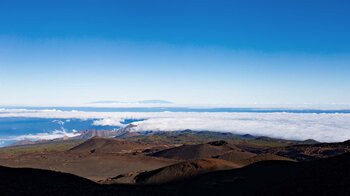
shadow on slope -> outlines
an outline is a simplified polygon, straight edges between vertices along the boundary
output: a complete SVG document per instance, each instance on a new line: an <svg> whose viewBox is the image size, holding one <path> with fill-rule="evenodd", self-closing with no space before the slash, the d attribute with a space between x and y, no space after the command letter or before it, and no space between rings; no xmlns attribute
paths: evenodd
<svg viewBox="0 0 350 196"><path fill-rule="evenodd" d="M183 160L191 160L204 158L208 158L221 155L228 152L233 151L238 151L243 153L243 150L242 150L237 147L233 145L228 144L226 141L216 141L207 143L203 144L189 145L184 145L177 147L172 148L163 150L152 154L152 156L172 159ZM245 152L249 155L251 153Z"/></svg>
<svg viewBox="0 0 350 196"><path fill-rule="evenodd" d="M322 158L327 158L332 157L346 153L350 152L350 140L348 141L337 143L322 143L306 145L293 145L281 147L277 147L265 149L261 151L261 150L255 153L259 154L262 153L266 153L275 154L281 156L286 157L300 161L309 161L316 160Z"/></svg>
<svg viewBox="0 0 350 196"><path fill-rule="evenodd" d="M207 159L202 159L186 161L163 167L155 170L147 171L139 173L129 173L117 176L118 177L111 178L104 181L100 181L100 183L107 184L123 183L130 182L128 183L147 184L161 184L169 182L173 182L182 180L196 176L200 174L207 173L215 171L233 169L241 166L228 161L218 159L206 158Z"/></svg>
<svg viewBox="0 0 350 196"><path fill-rule="evenodd" d="M301 163L286 161L265 161L256 163L243 168L227 171L219 171L197 176L191 179L177 183L177 190L182 191L184 195L201 194L207 195L220 194L253 195L350 195L350 154L348 153L336 157Z"/></svg>
<svg viewBox="0 0 350 196"><path fill-rule="evenodd" d="M0 179L0 190L8 195L113 195L216 195L279 195L350 195L350 154L345 154L336 157L307 162L300 163L284 161L265 161L256 163L240 169L217 171L201 175L178 182L156 185L99 185L87 180L73 175L42 170L30 169L15 169L0 167L1 178Z"/></svg>
<svg viewBox="0 0 350 196"><path fill-rule="evenodd" d="M104 153L127 153L139 151L143 151L143 150L148 148L150 145L145 144L136 142L132 142L113 138L108 138L94 137L70 149L68 152L75 153L93 153L97 152Z"/></svg>

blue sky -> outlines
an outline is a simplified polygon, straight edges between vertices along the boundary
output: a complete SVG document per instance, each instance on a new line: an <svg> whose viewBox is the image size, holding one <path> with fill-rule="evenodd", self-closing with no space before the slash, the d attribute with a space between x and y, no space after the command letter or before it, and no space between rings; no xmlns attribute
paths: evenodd
<svg viewBox="0 0 350 196"><path fill-rule="evenodd" d="M105 100L130 101L152 99L170 100L180 104L314 104L350 104L350 14L348 1L298 1L276 0L258 1L186 0L166 1L162 0L128 1L65 1L33 1L0 0L0 105L51 105L84 104L92 101Z"/></svg>

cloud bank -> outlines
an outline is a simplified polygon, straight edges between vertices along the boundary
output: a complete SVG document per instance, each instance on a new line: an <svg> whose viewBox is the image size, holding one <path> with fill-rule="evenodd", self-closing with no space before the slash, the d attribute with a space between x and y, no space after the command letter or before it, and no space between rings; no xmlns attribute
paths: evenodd
<svg viewBox="0 0 350 196"><path fill-rule="evenodd" d="M191 129L197 131L202 130L228 132L239 134L250 134L260 136L267 136L279 138L300 140L313 139L324 142L337 142L350 139L350 114L334 113L329 114L297 113L238 113L212 112L208 113L204 112L93 112L71 111L47 110L12 110L5 109L0 111L0 117L31 117L44 118L67 119L73 118L84 119L96 119L93 124L104 126L108 125L113 126L126 126L121 123L126 119L145 119L145 120L132 123L138 125L133 131L147 131L151 130L168 131L175 131L187 129Z"/></svg>
<svg viewBox="0 0 350 196"><path fill-rule="evenodd" d="M0 147L2 147L11 144L15 142L26 140L34 141L49 140L57 139L67 137L73 137L81 135L75 130L71 132L67 132L67 131L63 129L64 130L55 130L51 132L41 133L33 134L29 134L17 136L8 136L0 137Z"/></svg>
<svg viewBox="0 0 350 196"><path fill-rule="evenodd" d="M76 132L78 131L68 132L64 130L55 130L49 133L45 133L31 134L24 135L8 138L10 140L14 140L18 141L23 140L31 140L35 141L40 140L51 140L66 137L74 137L80 135L80 134Z"/></svg>

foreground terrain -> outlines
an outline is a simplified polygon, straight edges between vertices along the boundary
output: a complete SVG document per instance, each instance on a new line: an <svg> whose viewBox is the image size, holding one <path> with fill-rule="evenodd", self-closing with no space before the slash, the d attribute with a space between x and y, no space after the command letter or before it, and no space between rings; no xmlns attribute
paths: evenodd
<svg viewBox="0 0 350 196"><path fill-rule="evenodd" d="M146 185L126 185L120 184L108 185L98 184L80 177L69 174L44 170L32 169L20 169L0 167L0 171L2 176L0 180L0 189L8 195L67 195L158 195L211 195L215 194L256 195L348 195L350 188L350 173L349 169L350 163L350 155L346 154L335 157L304 163L297 163L281 161L273 161L261 162L239 169L213 172L201 175L181 181L162 184Z"/></svg>
<svg viewBox="0 0 350 196"><path fill-rule="evenodd" d="M10 195L15 194L29 195L36 194L62 195L67 194L104 195L195 195L227 194L248 195L297 195L302 194L317 195L345 195L350 192L350 142L334 143L320 143L311 140L302 142L281 140L247 135L241 136L185 130L181 132L163 133L144 135L135 134L116 138L109 138L93 137L89 139L84 139L40 142L28 145L19 145L0 149L0 171L1 175L0 190L4 191Z"/></svg>

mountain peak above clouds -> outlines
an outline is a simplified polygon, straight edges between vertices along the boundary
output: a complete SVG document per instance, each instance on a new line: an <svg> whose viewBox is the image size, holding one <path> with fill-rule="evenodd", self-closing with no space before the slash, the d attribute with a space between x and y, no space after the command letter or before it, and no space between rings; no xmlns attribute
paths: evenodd
<svg viewBox="0 0 350 196"><path fill-rule="evenodd" d="M164 100L148 100L132 101L115 101L107 100L105 101L95 101L88 103L91 104L173 104L175 103L170 101Z"/></svg>

